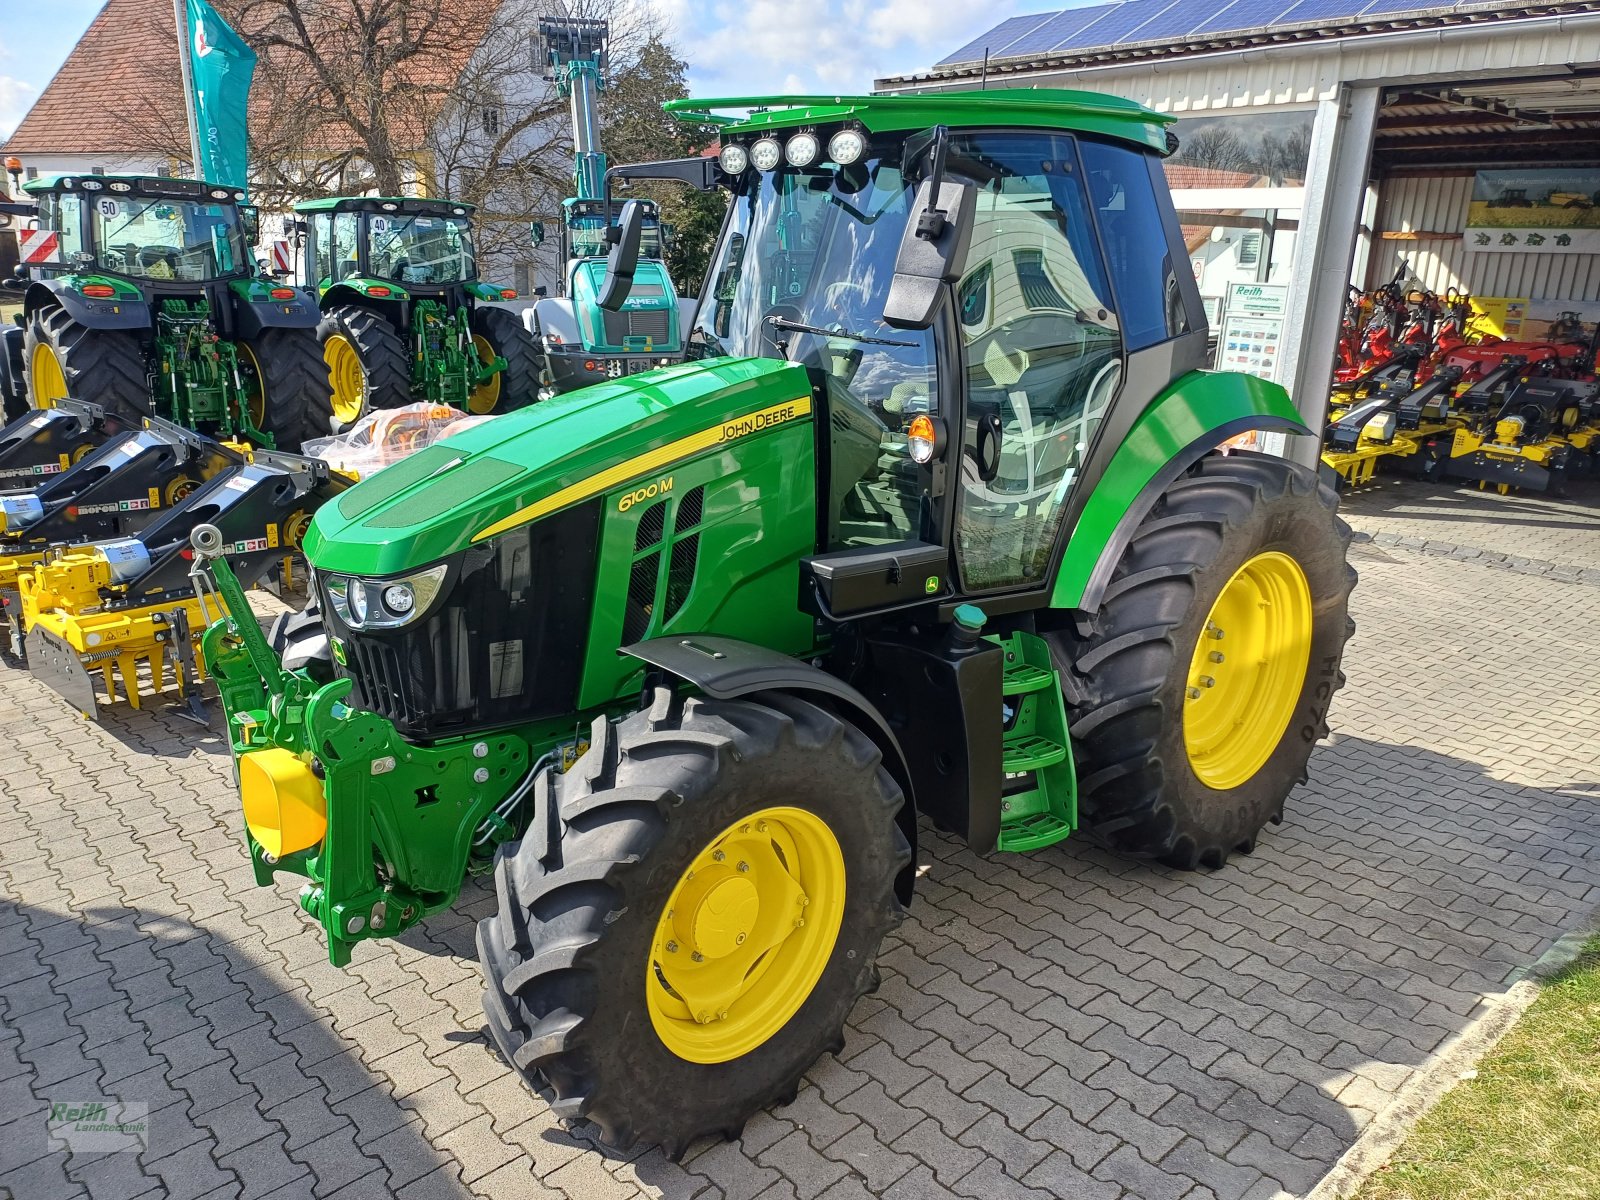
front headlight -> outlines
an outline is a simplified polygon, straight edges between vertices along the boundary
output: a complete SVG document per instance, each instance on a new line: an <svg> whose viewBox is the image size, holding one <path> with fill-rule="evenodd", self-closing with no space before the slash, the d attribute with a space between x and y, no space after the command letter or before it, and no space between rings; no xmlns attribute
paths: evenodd
<svg viewBox="0 0 1600 1200"><path fill-rule="evenodd" d="M327 597L335 613L347 627L358 630L398 628L415 620L425 613L442 588L449 568L444 563L413 574L391 579L364 579L329 575L326 584Z"/></svg>

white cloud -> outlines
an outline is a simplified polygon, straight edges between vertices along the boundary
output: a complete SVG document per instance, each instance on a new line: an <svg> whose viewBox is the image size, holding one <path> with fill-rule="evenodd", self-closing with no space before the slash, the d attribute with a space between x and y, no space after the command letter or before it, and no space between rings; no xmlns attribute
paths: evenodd
<svg viewBox="0 0 1600 1200"><path fill-rule="evenodd" d="M34 85L8 75L0 75L0 139L8 138L20 122L38 95L38 90Z"/></svg>
<svg viewBox="0 0 1600 1200"><path fill-rule="evenodd" d="M717 0L693 6L684 0L664 0L676 20L677 49L689 61L692 90L701 96L788 92L869 93L876 78L923 69L1015 12L1020 0L807 0Z"/></svg>

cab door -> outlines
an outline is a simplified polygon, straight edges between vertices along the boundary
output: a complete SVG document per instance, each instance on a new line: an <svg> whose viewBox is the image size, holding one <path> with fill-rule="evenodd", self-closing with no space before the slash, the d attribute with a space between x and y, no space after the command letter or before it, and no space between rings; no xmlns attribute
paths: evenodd
<svg viewBox="0 0 1600 1200"><path fill-rule="evenodd" d="M1043 585L1072 493L1100 423L1116 397L1122 376L1123 343L1111 287L1099 248L1089 193L1075 139L1055 133L971 134L960 157L985 169L971 172L979 192L974 227L963 277L956 290L965 411L955 524L955 556L963 594Z"/></svg>

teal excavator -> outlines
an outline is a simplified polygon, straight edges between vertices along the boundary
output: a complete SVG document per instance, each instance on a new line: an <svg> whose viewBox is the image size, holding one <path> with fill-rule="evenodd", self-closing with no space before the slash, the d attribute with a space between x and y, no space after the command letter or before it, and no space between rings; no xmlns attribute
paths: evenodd
<svg viewBox="0 0 1600 1200"><path fill-rule="evenodd" d="M608 193L606 156L600 148L598 97L606 85L608 23L602 20L547 17L539 21L551 80L571 105L575 157L574 195L563 201L559 254L563 263L561 295L540 299L524 316L530 332L540 341L548 367L548 385L558 393L668 365L682 358L684 311L662 258L663 232L656 203L638 199L643 214L640 253L630 293L617 311L603 310L599 301L619 205Z"/></svg>

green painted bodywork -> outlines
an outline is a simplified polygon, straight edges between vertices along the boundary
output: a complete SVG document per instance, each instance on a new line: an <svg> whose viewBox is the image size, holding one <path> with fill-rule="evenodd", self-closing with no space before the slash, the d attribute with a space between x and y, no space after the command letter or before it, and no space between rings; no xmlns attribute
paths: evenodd
<svg viewBox="0 0 1600 1200"><path fill-rule="evenodd" d="M1032 127L1073 130L1115 137L1166 154L1166 127L1177 119L1114 96L1065 90L996 89L992 90L939 92L920 95L738 97L710 100L669 100L665 110L689 119L719 110L762 109L722 128L724 138L776 129L854 122L871 132L918 130L940 125L951 127Z"/></svg>
<svg viewBox="0 0 1600 1200"><path fill-rule="evenodd" d="M231 292L240 300L248 304L276 303L271 293L286 286L271 279L256 278L230 280L228 285Z"/></svg>
<svg viewBox="0 0 1600 1200"><path fill-rule="evenodd" d="M326 278L319 281L318 286L319 295L327 304L350 303L367 300L407 302L412 298L405 287L391 280L361 276L351 276L341 279L336 285ZM371 292L374 287L381 289L382 294L375 296ZM348 289L349 295L339 296L339 289Z"/></svg>
<svg viewBox="0 0 1600 1200"><path fill-rule="evenodd" d="M1259 418L1301 426L1298 414L1284 388L1257 377L1235 373L1192 372L1173 382L1147 406L1113 457L1103 478L1091 493L1072 533L1050 597L1050 607L1067 609L1079 606L1094 569L1123 518L1148 484L1178 455L1200 444L1212 449L1217 443L1208 436L1242 419Z"/></svg>
<svg viewBox="0 0 1600 1200"><path fill-rule="evenodd" d="M127 302L143 302L143 294L138 287L124 279L118 277L98 274L68 274L53 277L54 281L82 293L84 288L91 285L108 286L114 289L115 295L108 299Z"/></svg>
<svg viewBox="0 0 1600 1200"><path fill-rule="evenodd" d="M813 425L806 415L655 461L685 438L722 432L726 421L810 396L804 370L771 360L724 360L648 373L505 415L438 444L350 489L317 513L304 552L319 574L389 575L466 550L474 532L609 469L644 457L640 471L615 473L615 484L575 502L602 505L594 595L625 596L635 564L658 550L659 585L666 586L672 542L693 533L703 568L671 613L657 612L635 638L683 632L720 632L802 656L814 650L814 622L796 609L799 558L815 549ZM404 740L387 719L346 706L348 679L318 687L303 675L283 671L251 622L217 621L202 639L202 657L219 685L234 754L272 745L318 761L324 773L330 826L321 847L268 863L254 840L249 844L260 883L283 871L308 879L301 904L324 924L333 961L343 963L356 940L391 935L451 902L465 875L489 867L495 845L521 831L492 817L537 757L552 753L575 758L592 719L636 704L643 667L617 651L625 642L622 605L601 599L587 637L576 712L567 718L421 745ZM641 545L640 521L661 496L668 504L661 541ZM230 596L225 565L212 565L230 612L248 612L242 592ZM365 848L376 842L394 873L381 887ZM703 487L700 522L679 522L679 504ZM370 915L380 901L386 906L384 928L373 930ZM417 788L432 788L433 803L418 805ZM654 484L647 501L633 502L635 492ZM372 763L393 758L393 765L375 774Z"/></svg>
<svg viewBox="0 0 1600 1200"><path fill-rule="evenodd" d="M573 304L585 350L601 354L677 354L682 348L682 334L677 297L664 263L657 260L641 260L635 269L635 289L648 284L660 290L657 296L631 294L623 304L621 313L661 312L665 314L667 334L663 341L646 336L630 336L620 343L609 340L605 331L605 315L598 303L606 270L606 259L598 258L579 261L573 265L568 288Z"/></svg>
<svg viewBox="0 0 1600 1200"><path fill-rule="evenodd" d="M319 509L303 545L313 567L352 575L383 576L407 572L467 548L477 532L556 492L680 439L718 426L723 419L811 394L803 369L764 358L688 363L569 393L507 414L438 443L345 492L338 503Z"/></svg>

